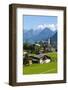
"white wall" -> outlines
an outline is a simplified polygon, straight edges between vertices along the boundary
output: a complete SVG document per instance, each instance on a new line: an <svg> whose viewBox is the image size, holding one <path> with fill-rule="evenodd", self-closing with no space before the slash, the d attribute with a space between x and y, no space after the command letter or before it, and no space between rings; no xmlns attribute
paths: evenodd
<svg viewBox="0 0 68 90"><path fill-rule="evenodd" d="M8 67L9 63L9 40L8 42L9 38L9 14L8 9L9 11L9 6L7 6L11 3L19 3L23 4L21 3L25 4L23 3L28 4L38 4L42 5L40 4L44 5L48 5L61 6L67 6L67 9L68 7L68 5L67 5L68 1L68 0L0 0L0 90L23 90L21 89L26 90L35 90L36 89L41 90L45 90L45 89L49 90L53 89L51 90L56 90L60 89L65 90L63 89L67 90L68 88L68 83L64 84L59 84L45 85L30 86L24 87L26 86L22 87L23 86L17 87L12 87L8 85L8 75L9 65ZM67 14L68 16L68 11ZM68 22L68 17L67 20ZM67 27L68 29L68 26ZM68 39L68 36L67 37ZM68 82L68 79L67 80Z"/></svg>

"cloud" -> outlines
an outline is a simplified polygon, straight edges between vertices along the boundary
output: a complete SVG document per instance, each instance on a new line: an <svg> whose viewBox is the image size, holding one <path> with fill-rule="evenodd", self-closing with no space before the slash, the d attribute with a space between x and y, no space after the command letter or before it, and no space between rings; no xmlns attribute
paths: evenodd
<svg viewBox="0 0 68 90"><path fill-rule="evenodd" d="M36 29L39 30L39 29L43 30L44 28L48 28L52 30L53 31L57 30L57 25L55 24L40 24L42 25L38 25Z"/></svg>
<svg viewBox="0 0 68 90"><path fill-rule="evenodd" d="M39 25L38 24L37 29L44 29L46 27L43 25Z"/></svg>

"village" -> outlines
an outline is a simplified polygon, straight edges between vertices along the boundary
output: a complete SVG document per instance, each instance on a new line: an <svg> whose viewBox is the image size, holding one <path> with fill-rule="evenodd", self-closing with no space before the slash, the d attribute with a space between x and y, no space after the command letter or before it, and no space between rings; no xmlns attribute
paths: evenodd
<svg viewBox="0 0 68 90"><path fill-rule="evenodd" d="M30 65L35 63L38 64L50 63L52 60L52 58L51 57L47 55L47 53L52 52L57 52L57 49L54 42L54 44L51 44L51 42L50 38L46 41L39 41L38 43L38 41L33 44L24 43L23 49L24 47L23 58L23 64L26 65Z"/></svg>

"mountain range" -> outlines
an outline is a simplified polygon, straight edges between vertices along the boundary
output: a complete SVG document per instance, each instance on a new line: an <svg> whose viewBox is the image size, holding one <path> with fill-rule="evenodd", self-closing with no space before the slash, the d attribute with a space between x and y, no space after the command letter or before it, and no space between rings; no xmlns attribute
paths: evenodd
<svg viewBox="0 0 68 90"><path fill-rule="evenodd" d="M54 42L52 41L57 42L57 30L54 31L48 28L44 28L43 30L34 30L32 29L28 30L24 30L24 35L23 33L24 38L24 42L34 43L38 41L43 41L41 40L45 41L48 40L49 37L51 40L51 42Z"/></svg>

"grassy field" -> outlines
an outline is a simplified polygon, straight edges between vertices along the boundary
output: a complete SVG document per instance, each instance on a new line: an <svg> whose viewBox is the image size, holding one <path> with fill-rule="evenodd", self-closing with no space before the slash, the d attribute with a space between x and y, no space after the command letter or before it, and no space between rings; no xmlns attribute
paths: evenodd
<svg viewBox="0 0 68 90"><path fill-rule="evenodd" d="M23 69L23 73L24 75L33 74L40 74L53 73L57 73L57 53L56 52L52 52L50 53L46 53L46 55L50 56L52 61L50 63L40 64L33 64L29 66L24 66Z"/></svg>

